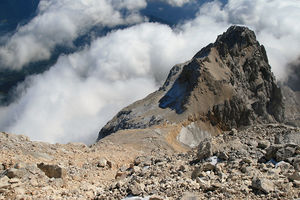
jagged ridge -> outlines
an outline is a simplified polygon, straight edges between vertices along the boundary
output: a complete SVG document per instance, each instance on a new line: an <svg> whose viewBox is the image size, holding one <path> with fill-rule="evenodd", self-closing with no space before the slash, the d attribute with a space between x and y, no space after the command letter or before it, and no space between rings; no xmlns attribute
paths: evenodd
<svg viewBox="0 0 300 200"><path fill-rule="evenodd" d="M275 80L270 67L265 49L256 39L254 32L245 27L237 26L232 26L224 33L218 37L215 43L209 45L201 50L188 62L173 67L164 85L157 91L151 94L143 100L136 102L120 111L116 116L100 130L98 140L118 130L144 128L163 123L181 123L185 121L195 122L204 130L208 130L212 133L216 133L219 130L228 130L258 122L282 122L284 118L284 108L281 91L276 84Z"/></svg>

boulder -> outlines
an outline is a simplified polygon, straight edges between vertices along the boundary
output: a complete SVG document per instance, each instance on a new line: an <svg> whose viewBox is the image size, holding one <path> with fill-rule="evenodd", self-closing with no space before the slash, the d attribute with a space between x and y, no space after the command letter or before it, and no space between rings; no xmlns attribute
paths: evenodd
<svg viewBox="0 0 300 200"><path fill-rule="evenodd" d="M276 135L275 140L276 143L279 144L292 144L299 145L300 147L300 132L284 132L284 133Z"/></svg>
<svg viewBox="0 0 300 200"><path fill-rule="evenodd" d="M38 164L37 167L45 173L45 175L49 177L50 178L64 178L66 174L65 169L64 169L61 167L57 165L49 165L42 163Z"/></svg>
<svg viewBox="0 0 300 200"><path fill-rule="evenodd" d="M107 166L107 160L103 158L104 159L100 159L97 165L98 167L102 167L103 168Z"/></svg>
<svg viewBox="0 0 300 200"><path fill-rule="evenodd" d="M258 146L256 147L263 149L265 149L269 147L270 146L270 142L266 140L262 140L258 142Z"/></svg>
<svg viewBox="0 0 300 200"><path fill-rule="evenodd" d="M266 194L270 193L270 192L274 191L274 185L272 181L265 178L261 178L255 177L254 179L253 177L252 184L252 188L253 188L262 192Z"/></svg>
<svg viewBox="0 0 300 200"><path fill-rule="evenodd" d="M299 172L294 172L293 174L289 176L289 179L295 181L293 180L300 181L300 172L298 171Z"/></svg>
<svg viewBox="0 0 300 200"><path fill-rule="evenodd" d="M19 169L11 168L7 170L6 175L7 177L12 178L18 178L22 179L28 172L23 168Z"/></svg>
<svg viewBox="0 0 300 200"><path fill-rule="evenodd" d="M6 189L10 187L9 178L7 176L3 176L5 177L0 178L0 189Z"/></svg>
<svg viewBox="0 0 300 200"><path fill-rule="evenodd" d="M212 146L211 139L209 139L207 138L200 142L200 143L198 147L197 157L200 161L201 160L208 158L212 156Z"/></svg>

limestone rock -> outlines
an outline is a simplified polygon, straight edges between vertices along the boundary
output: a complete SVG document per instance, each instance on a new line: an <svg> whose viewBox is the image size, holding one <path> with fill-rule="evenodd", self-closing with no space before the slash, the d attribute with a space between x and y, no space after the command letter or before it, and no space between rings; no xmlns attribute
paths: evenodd
<svg viewBox="0 0 300 200"><path fill-rule="evenodd" d="M273 191L274 191L274 186L273 182L267 179L263 178L259 178L255 177L256 178L253 178L252 182L252 186L253 188L263 192L267 194Z"/></svg>
<svg viewBox="0 0 300 200"><path fill-rule="evenodd" d="M100 159L97 165L98 167L102 167L103 168L107 166L107 160L103 158L104 159Z"/></svg>
<svg viewBox="0 0 300 200"><path fill-rule="evenodd" d="M270 146L270 142L266 140L262 140L258 142L258 148L265 149L269 147Z"/></svg>
<svg viewBox="0 0 300 200"><path fill-rule="evenodd" d="M202 160L212 156L212 144L210 139L206 139L201 142L200 143L198 147L198 151L197 158L200 160Z"/></svg>
<svg viewBox="0 0 300 200"><path fill-rule="evenodd" d="M66 174L65 169L64 169L61 167L57 165L49 165L42 163L41 163L37 165L39 169L40 169L50 178L64 178Z"/></svg>
<svg viewBox="0 0 300 200"><path fill-rule="evenodd" d="M300 172L298 171L299 172L294 172L290 177L289 175L289 179L293 180L300 181Z"/></svg>
<svg viewBox="0 0 300 200"><path fill-rule="evenodd" d="M9 178L7 176L3 176L5 177L0 178L0 189L8 189L6 188L10 187Z"/></svg>
<svg viewBox="0 0 300 200"><path fill-rule="evenodd" d="M7 177L12 178L17 178L15 177L19 178L23 178L26 174L27 173L28 173L24 168L20 169L11 168L7 170L6 175Z"/></svg>

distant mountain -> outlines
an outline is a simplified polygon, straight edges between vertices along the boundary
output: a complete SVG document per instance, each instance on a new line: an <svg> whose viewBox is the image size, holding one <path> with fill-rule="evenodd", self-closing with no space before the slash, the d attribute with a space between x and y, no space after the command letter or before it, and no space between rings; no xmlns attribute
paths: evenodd
<svg viewBox="0 0 300 200"><path fill-rule="evenodd" d="M165 83L161 88L144 99L136 102L120 111L115 117L102 128L98 136L98 140L117 131L127 129L141 129L157 125L170 124L174 123L187 125L193 123L195 124L199 134L204 131L213 134L219 133L221 131L228 130L261 122L284 122L284 107L283 98L281 90L277 85L269 64L265 49L256 39L254 32L245 27L237 26L232 26L224 33L218 37L215 43L209 45L201 50L188 62L174 66L171 70Z"/></svg>

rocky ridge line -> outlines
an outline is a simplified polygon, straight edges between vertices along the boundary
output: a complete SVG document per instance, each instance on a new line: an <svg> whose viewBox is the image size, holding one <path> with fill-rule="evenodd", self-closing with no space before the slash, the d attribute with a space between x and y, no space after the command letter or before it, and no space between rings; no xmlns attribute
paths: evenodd
<svg viewBox="0 0 300 200"><path fill-rule="evenodd" d="M144 99L134 103L122 110L100 130L98 140L119 130L132 129L142 129L156 125L178 123L182 123L188 120L193 123L203 131L212 134L216 134L222 131L249 125L255 123L284 122L284 109L283 98L281 90L276 83L269 64L265 49L256 39L254 32L245 27L233 26L217 38L216 42L207 46L197 53L190 61L173 67L165 83L161 88Z"/></svg>

